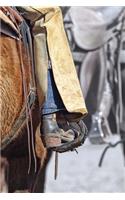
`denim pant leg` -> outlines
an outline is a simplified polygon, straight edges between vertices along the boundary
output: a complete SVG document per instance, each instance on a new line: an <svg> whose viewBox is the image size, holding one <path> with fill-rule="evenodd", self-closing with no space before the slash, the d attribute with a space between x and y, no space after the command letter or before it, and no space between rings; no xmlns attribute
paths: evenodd
<svg viewBox="0 0 125 200"><path fill-rule="evenodd" d="M41 110L42 115L56 113L54 112L62 111L66 111L66 109L61 98L55 83L52 70L51 68L49 69L48 70L48 89L46 99L43 105L42 112Z"/></svg>

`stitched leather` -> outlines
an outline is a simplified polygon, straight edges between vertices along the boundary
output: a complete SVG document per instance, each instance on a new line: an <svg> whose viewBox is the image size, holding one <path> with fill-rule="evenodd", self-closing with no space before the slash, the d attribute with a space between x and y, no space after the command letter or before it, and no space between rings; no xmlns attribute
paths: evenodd
<svg viewBox="0 0 125 200"><path fill-rule="evenodd" d="M24 15L22 15L28 19L33 26L32 33L33 33L34 41L35 63L36 69L37 83L40 89L44 93L40 97L40 103L42 104L46 95L47 87L47 78L48 58L47 54L49 53L50 58L52 63L52 68L56 85L58 89L65 106L69 112L80 113L83 115L87 113L87 109L86 108L85 103L81 89L74 64L69 46L64 29L62 16L61 11L59 7L20 7L23 11ZM48 52L46 51L48 47ZM43 17L44 14L44 19Z"/></svg>

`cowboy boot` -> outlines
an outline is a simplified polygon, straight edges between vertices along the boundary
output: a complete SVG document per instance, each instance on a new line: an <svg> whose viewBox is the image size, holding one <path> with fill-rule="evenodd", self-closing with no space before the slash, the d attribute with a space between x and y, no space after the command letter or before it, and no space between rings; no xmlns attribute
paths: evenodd
<svg viewBox="0 0 125 200"><path fill-rule="evenodd" d="M52 114L46 115L43 115L41 126L41 133L42 137L45 147L49 149L52 148L58 147L62 145L62 143L68 142L72 142L70 141L74 140L74 134L73 130L68 127L68 123L67 125L65 120L65 123L63 120L63 123L58 121L56 113Z"/></svg>

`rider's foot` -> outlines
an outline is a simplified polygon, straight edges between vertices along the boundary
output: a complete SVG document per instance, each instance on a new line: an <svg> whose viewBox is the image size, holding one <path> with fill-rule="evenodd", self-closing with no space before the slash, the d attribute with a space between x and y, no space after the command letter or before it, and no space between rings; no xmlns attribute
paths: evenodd
<svg viewBox="0 0 125 200"><path fill-rule="evenodd" d="M81 146L84 142L86 138L87 134L87 130L86 126L78 114L77 117L73 112L73 116L70 112L70 114L58 112L48 115L44 115L42 120L41 127L41 133L44 144L46 148L51 149L60 153L68 151L73 150L79 146Z"/></svg>
<svg viewBox="0 0 125 200"><path fill-rule="evenodd" d="M69 127L67 122L65 120L61 120L59 119L57 114L55 112L54 114L44 115L42 120L41 129L42 138L44 143L47 148L52 148L60 146L64 143L73 141L75 137L73 130Z"/></svg>

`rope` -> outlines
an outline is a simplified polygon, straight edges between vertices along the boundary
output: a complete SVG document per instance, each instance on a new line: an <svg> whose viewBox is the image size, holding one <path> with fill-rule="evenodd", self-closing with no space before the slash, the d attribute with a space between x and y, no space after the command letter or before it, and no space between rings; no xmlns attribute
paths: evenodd
<svg viewBox="0 0 125 200"><path fill-rule="evenodd" d="M26 112L26 123L27 127L28 139L28 147L29 157L29 161L28 174L29 174L31 167L31 155L30 142L31 138L30 140L30 133L29 122L28 118L29 120L29 116L27 104L27 94L26 79L25 70L24 69L22 56L21 51L22 53L21 49L22 51L21 46L21 38L19 41L19 48L20 60L21 64L22 76L23 86L24 96L25 102L26 106L25 104Z"/></svg>
<svg viewBox="0 0 125 200"><path fill-rule="evenodd" d="M37 162L35 150L34 139L34 132L33 127L32 114L30 106L29 97L30 97L30 93L29 94L28 96L27 88L25 71L24 69L22 56L21 51L22 53L21 44L21 37L20 40L20 46L19 44L21 64L22 72L23 78L22 76L23 83L23 87L24 95L26 106L26 121L27 127L28 139L28 143L29 161L28 174L30 173L31 167L31 159L32 161L31 150L32 150L33 157L34 161L34 170L36 173L37 169ZM26 49L27 57L28 60L31 65L31 69L30 86L30 91L31 93L31 90L35 91L35 87L34 64L33 59L32 44L31 37L29 32L29 28L25 22L26 21L22 21L22 22L19 29L18 27L19 32L21 32L22 38L23 43ZM30 124L29 126L29 122L30 120Z"/></svg>
<svg viewBox="0 0 125 200"><path fill-rule="evenodd" d="M101 167L104 159L104 157L106 153L109 148L115 148L118 144L125 143L125 139L121 139L123 140L120 140L113 144L114 143L109 143L108 146L106 146L100 158L98 166Z"/></svg>
<svg viewBox="0 0 125 200"><path fill-rule="evenodd" d="M26 48L27 57L29 62L30 63L31 63L31 73L30 88L31 86L30 91L31 93L31 90L35 91L35 87L34 66L33 59L32 44L31 37L29 31L29 29L26 23L25 22L24 20L21 25L23 26L20 27L22 36L22 40ZM27 94L27 103L28 115L30 119L30 127L31 135L30 137L32 150L34 161L35 168L34 170L36 173L37 169L37 161L35 151L34 141L33 126L32 114L31 111L29 99L30 95L30 92L28 96ZM31 57L31 62L30 61L29 57L30 59Z"/></svg>
<svg viewBox="0 0 125 200"><path fill-rule="evenodd" d="M54 177L56 181L58 174L58 152L55 152L55 172Z"/></svg>

